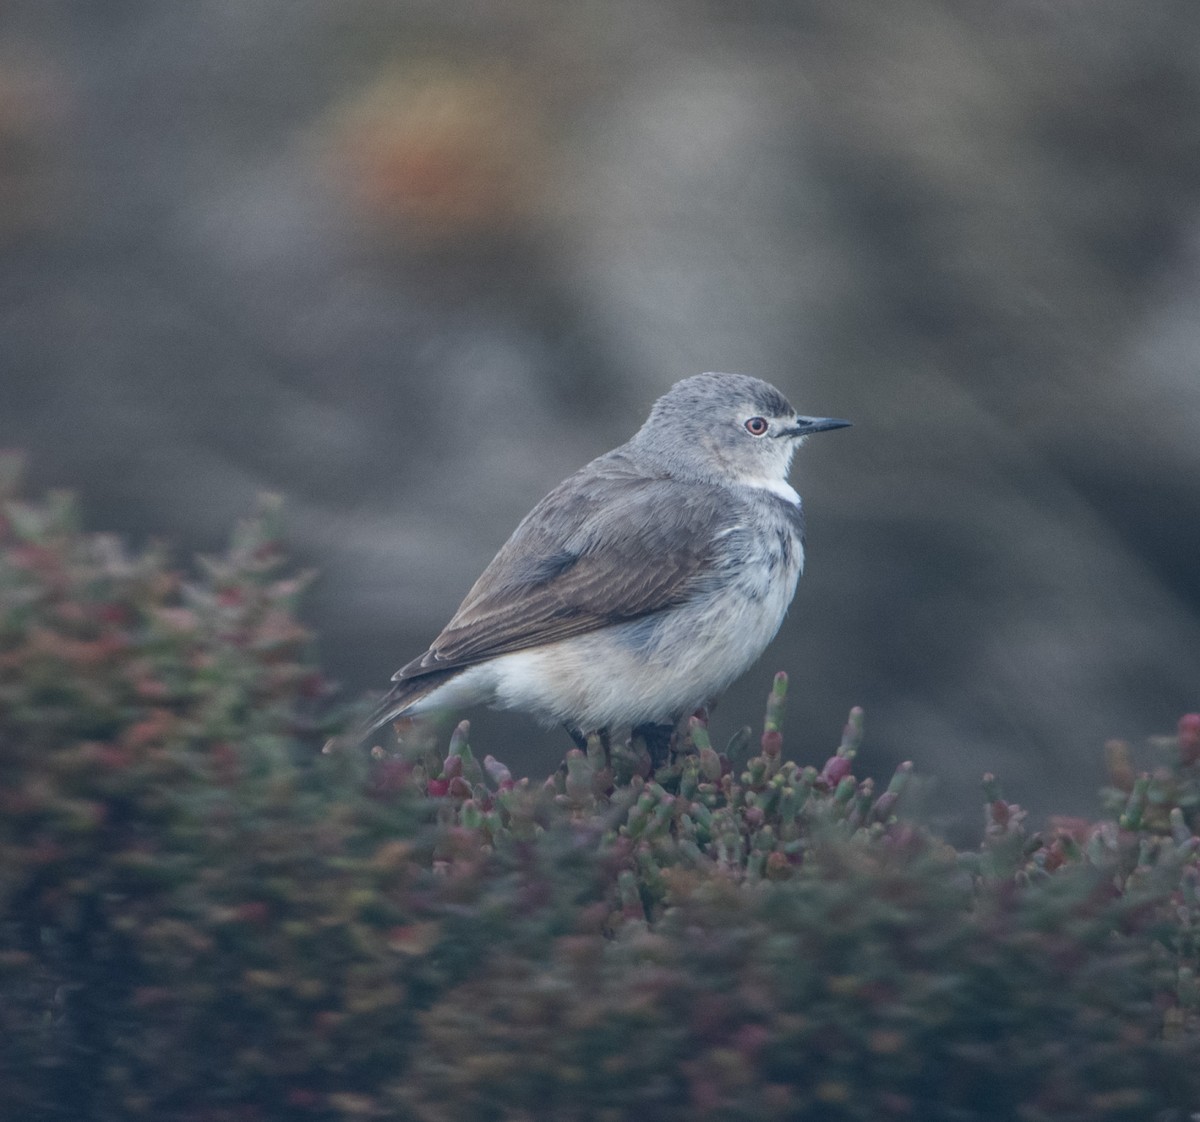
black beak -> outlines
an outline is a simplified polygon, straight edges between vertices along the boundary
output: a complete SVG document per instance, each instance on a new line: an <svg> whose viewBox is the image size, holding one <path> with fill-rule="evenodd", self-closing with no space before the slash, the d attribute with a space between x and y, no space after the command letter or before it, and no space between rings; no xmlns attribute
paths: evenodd
<svg viewBox="0 0 1200 1122"><path fill-rule="evenodd" d="M840 419L796 416L794 426L784 431L783 435L792 436L805 436L816 432L841 428L850 426L852 422Z"/></svg>

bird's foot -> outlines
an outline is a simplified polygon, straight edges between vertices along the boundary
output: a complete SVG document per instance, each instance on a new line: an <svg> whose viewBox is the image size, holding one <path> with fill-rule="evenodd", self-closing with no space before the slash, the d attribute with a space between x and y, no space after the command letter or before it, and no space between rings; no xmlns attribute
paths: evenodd
<svg viewBox="0 0 1200 1122"><path fill-rule="evenodd" d="M668 763L674 738L675 724L666 724L647 723L635 727L632 731L632 736L642 740L650 757L652 772Z"/></svg>

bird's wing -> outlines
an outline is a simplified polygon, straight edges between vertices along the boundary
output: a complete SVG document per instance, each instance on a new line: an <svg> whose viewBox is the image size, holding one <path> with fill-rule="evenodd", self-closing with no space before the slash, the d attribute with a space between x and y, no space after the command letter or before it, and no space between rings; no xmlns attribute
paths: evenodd
<svg viewBox="0 0 1200 1122"><path fill-rule="evenodd" d="M726 489L665 479L648 479L604 465L602 459L551 491L526 517L474 585L456 613L426 653L397 672L395 682L481 662L506 653L527 649L676 607L715 576L719 564L714 545L738 530L741 511Z"/></svg>

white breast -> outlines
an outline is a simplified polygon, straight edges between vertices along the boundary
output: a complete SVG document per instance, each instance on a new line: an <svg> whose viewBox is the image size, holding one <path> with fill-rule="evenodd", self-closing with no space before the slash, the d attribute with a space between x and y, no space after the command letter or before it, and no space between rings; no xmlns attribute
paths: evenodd
<svg viewBox="0 0 1200 1122"><path fill-rule="evenodd" d="M799 506L801 502L800 496L786 480L778 477L770 478L763 477L744 480L745 485L771 493L783 499L792 505Z"/></svg>

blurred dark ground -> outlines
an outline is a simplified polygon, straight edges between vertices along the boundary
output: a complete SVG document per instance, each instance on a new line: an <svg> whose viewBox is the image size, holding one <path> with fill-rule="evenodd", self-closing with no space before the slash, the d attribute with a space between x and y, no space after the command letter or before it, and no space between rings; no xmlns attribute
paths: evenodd
<svg viewBox="0 0 1200 1122"><path fill-rule="evenodd" d="M710 368L748 372L778 383L802 411L852 417L857 427L810 444L794 473L809 512L809 569L779 640L716 712L718 735L758 718L773 670L791 672L791 751L820 763L853 703L867 707L866 770L882 775L904 757L942 783L937 803L973 815L980 772L998 771L1008 795L1040 811L1091 808L1104 739L1166 731L1200 696L1200 7L1192 0L905 2L866 7L833 0L688 3L418 0L10 0L0 12L0 440L29 452L31 485L78 488L91 527L171 540L183 552L215 548L263 489L286 495L296 555L322 572L309 606L325 664L353 695L376 688L429 641L521 515L559 478L631 434L656 396L678 378ZM522 771L548 772L567 744L515 715L476 715L478 742Z"/></svg>

